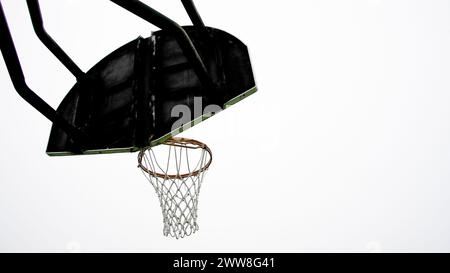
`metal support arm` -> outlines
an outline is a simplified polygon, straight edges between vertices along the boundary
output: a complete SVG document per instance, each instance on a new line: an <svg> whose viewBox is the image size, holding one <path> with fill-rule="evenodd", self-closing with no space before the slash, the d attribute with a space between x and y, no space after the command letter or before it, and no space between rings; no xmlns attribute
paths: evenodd
<svg viewBox="0 0 450 273"><path fill-rule="evenodd" d="M62 49L49 35L45 30L42 17L38 0L27 0L27 4L34 29L36 34L41 41L55 56L75 77L80 81L84 75L84 73L74 62Z"/></svg>
<svg viewBox="0 0 450 273"><path fill-rule="evenodd" d="M206 29L204 24L193 2L193 0L181 0L183 5L191 20L194 26L195 26L201 30L205 30Z"/></svg>
<svg viewBox="0 0 450 273"><path fill-rule="evenodd" d="M191 64L202 85L206 88L213 88L214 85L202 60L189 37L183 28L167 17L138 0L110 0L114 3L152 24L164 30L170 31L174 35L178 42L186 57Z"/></svg>
<svg viewBox="0 0 450 273"><path fill-rule="evenodd" d="M13 84L19 95L26 101L47 118L66 132L71 139L75 140L79 144L85 143L86 136L81 131L70 124L63 118L49 105L37 95L27 86L14 43L10 33L6 18L3 9L1 2L0 3L0 48Z"/></svg>

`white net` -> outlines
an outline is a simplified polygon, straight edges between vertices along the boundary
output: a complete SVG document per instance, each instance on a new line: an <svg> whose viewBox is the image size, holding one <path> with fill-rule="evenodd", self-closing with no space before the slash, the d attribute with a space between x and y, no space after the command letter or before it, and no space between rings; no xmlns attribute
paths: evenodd
<svg viewBox="0 0 450 273"><path fill-rule="evenodd" d="M212 158L211 152L207 146L200 142L192 140L179 138L173 138L163 145L142 150L139 155L139 166L148 180L154 188L158 196L162 210L164 227L163 232L164 236L171 236L178 239L194 234L199 228L197 222L198 203L201 185L205 174L211 162Z"/></svg>

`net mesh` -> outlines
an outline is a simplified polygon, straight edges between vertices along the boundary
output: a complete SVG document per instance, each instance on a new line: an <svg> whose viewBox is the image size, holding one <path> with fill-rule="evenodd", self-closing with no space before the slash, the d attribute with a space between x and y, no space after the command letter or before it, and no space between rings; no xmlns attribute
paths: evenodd
<svg viewBox="0 0 450 273"><path fill-rule="evenodd" d="M191 235L199 229L197 222L198 203L201 185L205 174L212 160L212 154L208 147L202 143L192 140L177 138L173 138L164 144L156 147L142 150L139 155L139 166L147 179L151 184L157 193L162 211L164 224L163 233L166 236L171 236L178 239Z"/></svg>

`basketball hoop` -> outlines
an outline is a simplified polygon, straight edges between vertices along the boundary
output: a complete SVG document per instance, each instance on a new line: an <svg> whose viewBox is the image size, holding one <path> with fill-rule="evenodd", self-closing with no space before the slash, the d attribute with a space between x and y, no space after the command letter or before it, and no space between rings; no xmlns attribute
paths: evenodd
<svg viewBox="0 0 450 273"><path fill-rule="evenodd" d="M162 145L155 147L142 149L138 156L138 166L154 188L158 196L162 210L164 227L163 232L165 236L171 236L177 239L191 235L199 229L197 221L198 200L201 186L204 176L212 161L212 151L204 144L195 140L183 138L171 138Z"/></svg>
<svg viewBox="0 0 450 273"><path fill-rule="evenodd" d="M181 0L192 22L193 26L182 26L139 0L110 0L115 4L160 29L147 37L139 37L123 45L105 56L87 71L83 71L46 32L38 0L26 0L34 30L41 41L50 51L75 77L76 81L57 108L53 108L27 85L3 8L0 0L0 51L14 87L19 95L36 110L53 123L46 152L50 156L60 157L87 154L104 154L140 152L138 156L139 167L156 191L162 209L165 235L181 239L198 231L197 217L198 199L203 178L212 161L212 151L204 144L198 141L184 138L172 138L165 142L166 136L175 136L211 117L220 110L224 110L257 92L248 47L235 36L216 28L205 26L192 0ZM178 110L182 110L183 119L173 122Z"/></svg>

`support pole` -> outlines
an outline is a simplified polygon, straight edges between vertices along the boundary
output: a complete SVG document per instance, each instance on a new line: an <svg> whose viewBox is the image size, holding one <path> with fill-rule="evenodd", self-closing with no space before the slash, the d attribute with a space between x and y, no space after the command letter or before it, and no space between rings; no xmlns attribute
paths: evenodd
<svg viewBox="0 0 450 273"><path fill-rule="evenodd" d="M202 60L189 37L183 28L167 17L138 0L111 0L111 1L141 18L154 25L173 34L177 40L186 57L192 66L197 76L202 84L205 88L213 88L214 85Z"/></svg>
<svg viewBox="0 0 450 273"><path fill-rule="evenodd" d="M86 143L87 136L81 131L70 124L63 118L49 105L27 86L23 72L8 26L1 2L0 3L0 49L13 84L16 90L20 96L38 111L57 126L66 132L68 136L78 144L82 144Z"/></svg>
<svg viewBox="0 0 450 273"><path fill-rule="evenodd" d="M27 0L27 3L34 30L36 34L41 41L54 55L75 77L79 82L85 74L75 63L63 50L51 37L45 30L38 0Z"/></svg>
<svg viewBox="0 0 450 273"><path fill-rule="evenodd" d="M203 31L206 29L205 25L202 20L193 2L193 0L181 0L183 5L191 20L194 26Z"/></svg>

